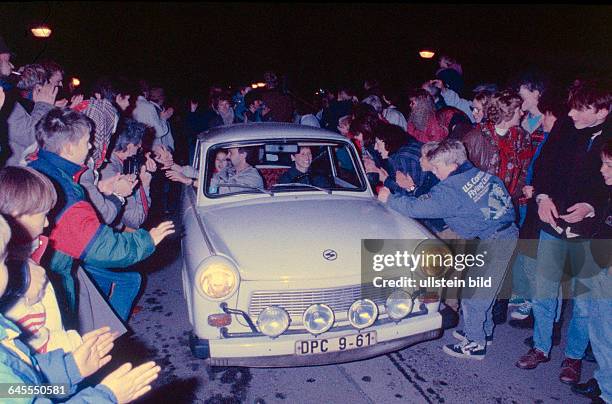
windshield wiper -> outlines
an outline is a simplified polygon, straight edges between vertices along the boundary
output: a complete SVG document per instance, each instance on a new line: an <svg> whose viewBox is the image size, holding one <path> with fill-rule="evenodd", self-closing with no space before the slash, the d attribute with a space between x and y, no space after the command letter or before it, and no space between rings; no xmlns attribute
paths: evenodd
<svg viewBox="0 0 612 404"><path fill-rule="evenodd" d="M280 184L280 183L272 186L272 188L278 187L293 186L304 186L313 188L327 193L331 195L332 193L331 189L327 189L316 186L310 184L300 183L286 183Z"/></svg>
<svg viewBox="0 0 612 404"><path fill-rule="evenodd" d="M266 190L262 188L251 185L238 183L231 183L233 184L227 183L221 183L217 185L219 186L217 187L234 187L250 189L257 190L268 195L273 196L273 192Z"/></svg>

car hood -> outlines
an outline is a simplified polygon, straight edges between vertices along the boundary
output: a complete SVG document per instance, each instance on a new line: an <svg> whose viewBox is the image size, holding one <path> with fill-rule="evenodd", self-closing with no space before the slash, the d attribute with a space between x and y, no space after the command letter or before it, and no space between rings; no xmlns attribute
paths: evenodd
<svg viewBox="0 0 612 404"><path fill-rule="evenodd" d="M340 278L359 276L361 263L361 239L422 239L434 237L415 221L387 208L373 198L351 197L330 195L326 196L276 196L272 199L243 201L200 211L205 230L217 254L226 255L235 261L244 280L286 280ZM325 258L323 253L332 249L336 254L336 259L330 260Z"/></svg>

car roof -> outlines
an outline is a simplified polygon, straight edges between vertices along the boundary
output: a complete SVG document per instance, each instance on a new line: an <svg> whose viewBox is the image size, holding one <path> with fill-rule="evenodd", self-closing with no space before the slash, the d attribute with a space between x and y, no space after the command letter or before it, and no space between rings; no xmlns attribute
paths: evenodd
<svg viewBox="0 0 612 404"><path fill-rule="evenodd" d="M347 141L345 137L337 133L322 129L304 125L288 123L274 122L262 122L260 123L252 123L228 125L213 128L198 135L198 140L210 143L223 143L227 142L249 140L282 139L305 138Z"/></svg>

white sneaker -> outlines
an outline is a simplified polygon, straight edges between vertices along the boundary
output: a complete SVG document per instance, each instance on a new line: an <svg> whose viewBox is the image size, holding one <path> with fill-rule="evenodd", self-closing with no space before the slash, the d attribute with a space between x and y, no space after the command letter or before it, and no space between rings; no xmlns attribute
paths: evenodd
<svg viewBox="0 0 612 404"><path fill-rule="evenodd" d="M519 320L523 320L527 318L528 318L531 313L532 309L532 305L530 302L526 302L522 304L516 309L517 310L511 312L510 316L514 319Z"/></svg>
<svg viewBox="0 0 612 404"><path fill-rule="evenodd" d="M475 342L467 340L456 344L451 344L443 346L443 351L449 355L454 357L481 360L485 358L486 351L486 347Z"/></svg>

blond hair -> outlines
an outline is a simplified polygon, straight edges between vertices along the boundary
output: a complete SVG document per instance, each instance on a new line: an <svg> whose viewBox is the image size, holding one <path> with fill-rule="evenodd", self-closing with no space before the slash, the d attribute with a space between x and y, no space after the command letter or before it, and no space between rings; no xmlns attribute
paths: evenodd
<svg viewBox="0 0 612 404"><path fill-rule="evenodd" d="M16 217L23 215L29 215L47 212L53 208L57 201L57 193L52 183L46 176L31 168L27 167L20 167L8 166L0 170L0 206L0 213L11 216Z"/></svg>

